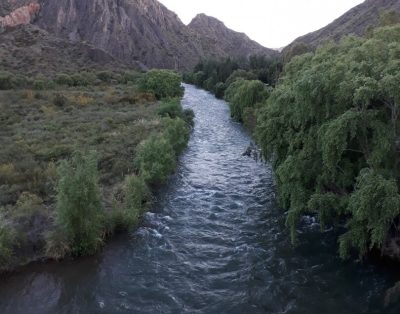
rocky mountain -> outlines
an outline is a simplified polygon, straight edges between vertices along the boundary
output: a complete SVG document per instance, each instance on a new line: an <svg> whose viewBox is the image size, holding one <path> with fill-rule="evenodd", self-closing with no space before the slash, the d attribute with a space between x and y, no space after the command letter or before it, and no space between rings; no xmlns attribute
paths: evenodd
<svg viewBox="0 0 400 314"><path fill-rule="evenodd" d="M18 25L33 23L53 36L74 42L88 43L104 51L123 63L140 63L148 68L191 69L201 58L246 57L252 54L261 54L276 55L275 51L263 47L250 39L244 34L238 33L229 29L221 22L205 15L198 15L189 26L184 25L177 15L156 0L14 0L2 0L0 7L0 27L5 28L14 27Z"/></svg>
<svg viewBox="0 0 400 314"><path fill-rule="evenodd" d="M391 10L400 12L400 0L366 0L365 2L353 8L343 15L325 27L321 29L298 38L288 47L294 46L299 43L303 43L313 47L315 47L324 41L332 39L336 41L340 40L343 37L350 34L363 35L368 27L373 26L373 27L378 25L379 19L381 12Z"/></svg>
<svg viewBox="0 0 400 314"><path fill-rule="evenodd" d="M0 35L0 70L5 70L16 73L22 73L31 75L60 72L70 72L82 69L124 69L127 65L120 62L106 52L91 45L80 42L73 42L59 38L36 26L37 25L27 24L11 28L7 30ZM140 66L133 63L128 66L132 68L137 68Z"/></svg>
<svg viewBox="0 0 400 314"><path fill-rule="evenodd" d="M214 57L224 56L237 58L246 57L253 55L262 55L277 56L278 52L275 50L266 48L249 38L246 34L233 31L225 26L224 23L213 17L208 16L204 14L198 14L191 22L188 26L190 30L197 34L198 39L201 44L203 51L212 53Z"/></svg>

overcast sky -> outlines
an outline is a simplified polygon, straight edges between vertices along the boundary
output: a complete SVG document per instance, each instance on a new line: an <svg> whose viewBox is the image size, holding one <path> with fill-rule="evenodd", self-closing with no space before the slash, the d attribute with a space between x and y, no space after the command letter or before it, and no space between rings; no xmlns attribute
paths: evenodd
<svg viewBox="0 0 400 314"><path fill-rule="evenodd" d="M171 10L178 14L182 21L187 25L195 15L199 13L204 13L216 17L222 21L230 28L237 31L244 32L250 37L266 47L273 48L279 48L285 46L300 36L323 27L353 7L363 2L365 0L158 0Z"/></svg>

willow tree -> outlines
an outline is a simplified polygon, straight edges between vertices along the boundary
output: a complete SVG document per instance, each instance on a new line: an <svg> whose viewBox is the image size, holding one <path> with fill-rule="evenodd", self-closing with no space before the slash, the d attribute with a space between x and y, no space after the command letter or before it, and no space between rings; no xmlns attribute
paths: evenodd
<svg viewBox="0 0 400 314"><path fill-rule="evenodd" d="M375 30L369 38L348 37L339 44L329 43L314 52L295 57L286 67L283 78L259 113L257 136L265 156L271 160L276 171L281 206L290 209L286 222L291 231L292 241L296 240L296 228L301 217L305 214L314 214L319 216L322 227L345 221L348 230L339 239L341 256L346 257L353 248L362 256L373 248L383 249L387 239L398 233L400 209L399 180L399 151L400 147L399 128L400 84L400 25L396 24Z"/></svg>

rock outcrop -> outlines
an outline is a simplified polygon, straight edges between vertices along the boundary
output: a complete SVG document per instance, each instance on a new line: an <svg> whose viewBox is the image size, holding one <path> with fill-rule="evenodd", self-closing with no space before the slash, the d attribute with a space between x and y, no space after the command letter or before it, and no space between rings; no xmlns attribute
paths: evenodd
<svg viewBox="0 0 400 314"><path fill-rule="evenodd" d="M64 72L68 73L85 69L126 69L127 64L118 61L106 52L91 45L80 42L73 42L57 37L34 25L28 24L7 29L4 33L0 35L0 70L6 70L17 74L22 73L34 76L38 74L47 74L51 75L55 73ZM136 63L128 65L130 68L140 68Z"/></svg>
<svg viewBox="0 0 400 314"><path fill-rule="evenodd" d="M261 55L276 56L279 54L277 51L270 49L264 47L252 40L245 34L234 31L226 27L223 22L213 17L208 16L204 14L198 14L191 22L188 26L193 32L197 34L198 41L201 43L202 50L214 55L210 57L218 57L220 56L238 58L247 57L251 55Z"/></svg>
<svg viewBox="0 0 400 314"><path fill-rule="evenodd" d="M0 16L0 27L6 28L9 27L14 27L23 24L25 25L31 23L36 15L40 10L40 4L36 2L32 2L26 4L11 11L8 15Z"/></svg>
<svg viewBox="0 0 400 314"><path fill-rule="evenodd" d="M374 27L378 25L380 14L384 11L394 10L400 13L400 0L366 0L365 2L353 8L337 19L325 27L321 29L298 38L290 45L284 49L286 51L291 47L299 43L303 43L311 47L315 47L327 40L333 40L337 41L347 35L354 34L359 36L364 35L366 29L370 26Z"/></svg>
<svg viewBox="0 0 400 314"><path fill-rule="evenodd" d="M4 0L0 7L0 23L6 26L15 26L32 22L49 33L57 37L76 42L88 43L106 52L123 63L142 63L148 68L169 68L181 70L190 69L196 65L198 61L204 58L215 58L232 57L239 58L246 57L252 54L276 54L276 52L263 47L250 39L244 34L238 33L229 29L221 22L213 18L203 15L197 16L189 26L184 25L177 15L156 0L9 0Z"/></svg>

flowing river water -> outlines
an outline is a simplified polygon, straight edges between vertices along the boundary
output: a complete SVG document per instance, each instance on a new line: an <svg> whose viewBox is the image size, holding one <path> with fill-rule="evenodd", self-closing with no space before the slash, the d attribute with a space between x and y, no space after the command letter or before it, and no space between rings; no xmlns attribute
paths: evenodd
<svg viewBox="0 0 400 314"><path fill-rule="evenodd" d="M184 106L193 109L196 115L196 124L187 150L181 158L177 172L158 194L158 200L151 212L147 214L141 227L129 235L119 237L106 246L103 252L94 257L56 263L29 266L25 270L0 281L0 314L109 313L300 313L308 314L371 313L400 313L400 304L383 309L384 291L396 282L384 269L366 263L344 262L337 257L337 244L332 232L321 233L318 226L311 218L304 221L299 246L293 247L290 243L288 233L284 226L284 212L276 206L273 172L269 166L242 155L252 140L241 126L230 119L228 105L206 92L185 84Z"/></svg>

